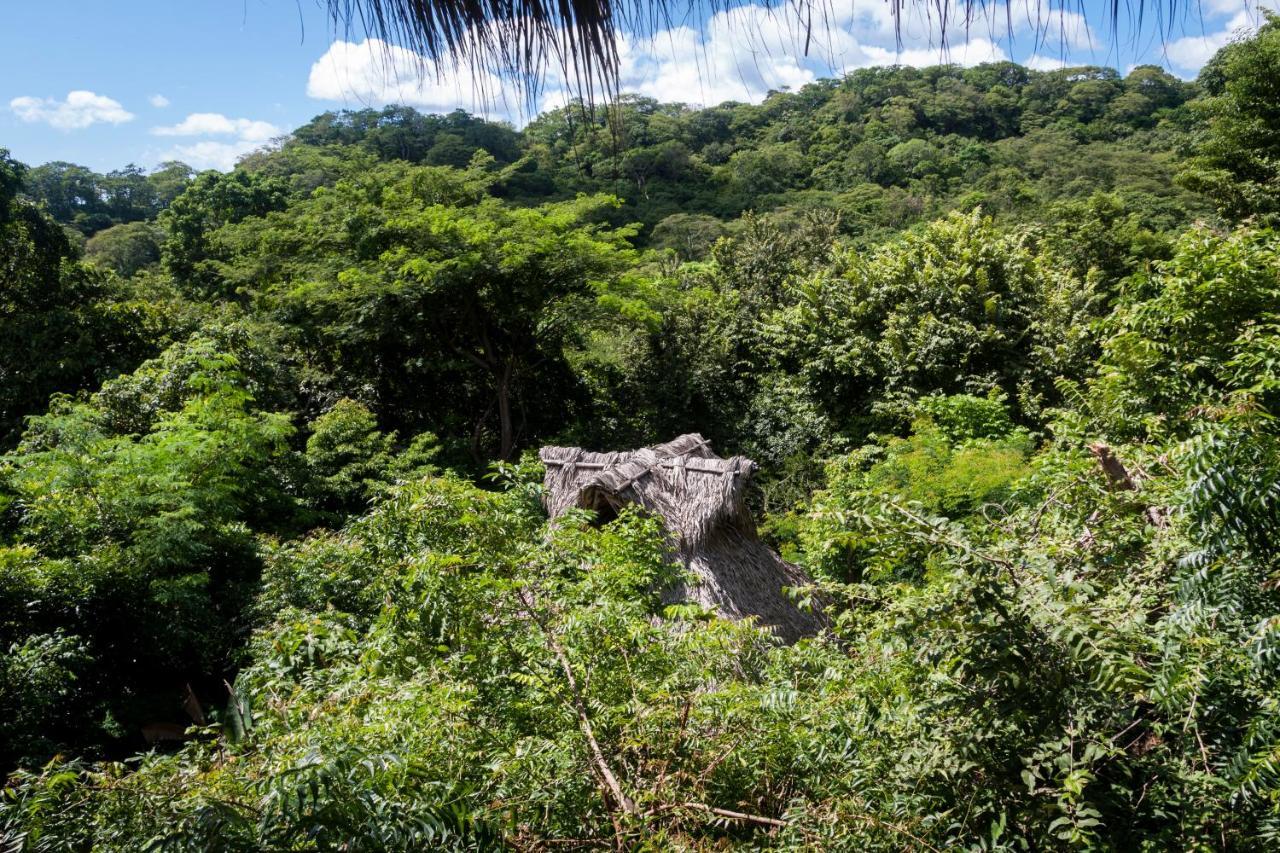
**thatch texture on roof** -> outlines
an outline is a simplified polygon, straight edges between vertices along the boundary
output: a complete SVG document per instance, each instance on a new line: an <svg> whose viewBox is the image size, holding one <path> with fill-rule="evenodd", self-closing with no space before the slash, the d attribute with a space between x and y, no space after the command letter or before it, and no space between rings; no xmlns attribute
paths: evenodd
<svg viewBox="0 0 1280 853"><path fill-rule="evenodd" d="M783 592L783 587L798 587L812 583L803 571L785 561L758 539L755 523L745 503L746 486L758 466L746 457L719 458L700 435L687 433L667 443L632 451L593 452L573 447L544 447L539 455L546 467L544 503L553 520L572 507L591 508L607 518L631 503L662 518L675 554L695 579L690 585L666 592L669 601L690 600L713 608L729 618L753 617L789 642L819 630L821 618L798 608Z"/></svg>
<svg viewBox="0 0 1280 853"><path fill-rule="evenodd" d="M814 52L836 66L830 40L838 10L826 0L672 0L324 0L337 35L353 40L359 32L386 42L389 69L391 45L409 49L434 66L437 75L454 73L460 68L489 72L516 82L527 92L531 107L549 71L558 70L568 90L592 103L598 93L611 97L619 92L624 58L620 48L627 38L638 42L720 12L731 29L751 20L734 16L731 10L760 5L795 25L782 37L807 56ZM904 19L925 24L938 38L938 62L949 62L950 35L982 27L1014 37L1010 5L980 0L961 0L946 4L932 0L888 0L887 7L897 36ZM1109 21L1115 35L1121 9L1142 15L1150 0L1107 0L1099 11L1051 0L1028 0L1020 22L1035 47L1068 27L1068 15L1082 14ZM739 37L756 52L773 50L754 33L742 32ZM1169 11L1170 20L1188 6L1181 0L1169 0L1156 11ZM1162 41L1172 28L1157 27ZM486 75L477 73L471 79L482 82ZM499 93L480 91L483 97Z"/></svg>

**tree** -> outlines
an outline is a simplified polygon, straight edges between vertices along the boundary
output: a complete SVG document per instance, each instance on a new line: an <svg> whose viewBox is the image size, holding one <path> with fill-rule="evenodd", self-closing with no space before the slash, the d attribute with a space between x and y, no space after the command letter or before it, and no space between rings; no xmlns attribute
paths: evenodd
<svg viewBox="0 0 1280 853"><path fill-rule="evenodd" d="M594 112L572 103L517 131L459 113L432 117L404 107L325 114L227 175L47 168L69 209L81 225L131 216L182 188L169 213L96 231L77 261L76 232L49 217L18 164L0 157L0 404L14 444L0 451L0 832L28 849L596 849L1271 849L1280 829L1280 271L1280 240L1266 224L1185 227L1210 209L1168 181L1195 126L1188 85L1152 68L1036 71L998 62L970 68L878 68L706 111L635 96ZM651 517L574 511L548 525L539 498L542 465L514 457L533 443L635 446L689 430L763 463L747 496L764 537L821 582L788 594L827 613L829 632L789 647L753 625L661 599L683 571ZM139 724L192 721L179 705L189 684L209 725L147 756ZM706 477L660 465L644 476Z"/></svg>
<svg viewBox="0 0 1280 853"><path fill-rule="evenodd" d="M195 175L194 169L179 161L166 161L155 168L147 177L147 182L151 185L154 196L154 200L158 210L166 209L183 191Z"/></svg>
<svg viewBox="0 0 1280 853"><path fill-rule="evenodd" d="M1198 79L1207 96L1196 105L1203 122L1196 153L1179 177L1182 183L1213 198L1223 216L1236 220L1253 215L1269 219L1280 215L1280 18L1265 10L1266 22L1253 37L1227 45L1203 68Z"/></svg>
<svg viewBox="0 0 1280 853"><path fill-rule="evenodd" d="M95 234L86 242L85 253L86 260L102 267L113 270L121 276L127 277L144 268L159 261L161 256L160 246L164 231L148 222L134 222L110 227Z"/></svg>
<svg viewBox="0 0 1280 853"><path fill-rule="evenodd" d="M311 480L310 487L317 505L323 510L354 513L364 508L374 499L385 493L397 480L420 477L434 470L431 462L436 453L436 437L428 432L417 436L405 447L399 447L396 434L379 432L375 419L368 409L353 400L343 399L311 424L311 434L307 440L305 458Z"/></svg>
<svg viewBox="0 0 1280 853"><path fill-rule="evenodd" d="M0 447L11 446L21 429L23 418L42 410L50 394L87 388L137 363L154 348L154 339L162 330L165 320L156 309L133 302L100 272L77 262L64 230L37 207L17 196L26 174L24 167L9 158L8 152L0 148Z"/></svg>
<svg viewBox="0 0 1280 853"><path fill-rule="evenodd" d="M0 648L13 649L20 657L6 667L41 668L51 680L39 702L65 701L67 708L48 719L27 719L30 728L0 749L0 764L14 761L17 748L102 749L116 743L137 743L137 726L174 714L184 682L217 684L231 668L241 620L259 569L259 556L246 524L269 529L286 528L297 506L289 487L287 442L293 431L287 414L263 411L252 393L256 380L210 337L196 337L127 375L110 382L86 401L56 396L47 413L31 418L18 448L0 458L0 512L9 530L0 551Z"/></svg>
<svg viewBox="0 0 1280 853"><path fill-rule="evenodd" d="M173 162L162 164L151 176L133 164L106 174L100 174L82 166L61 161L48 163L30 170L25 188L33 200L43 204L48 213L58 222L73 227L87 237L111 226L152 218L169 204L190 177L191 170L183 164Z"/></svg>
<svg viewBox="0 0 1280 853"><path fill-rule="evenodd" d="M729 235L729 227L718 218L702 214L675 213L656 224L651 234L650 245L656 249L672 249L682 261L700 260L706 256L719 238Z"/></svg>
<svg viewBox="0 0 1280 853"><path fill-rule="evenodd" d="M519 442L550 428L580 396L566 363L565 344L581 331L576 322L595 297L634 257L627 242L633 231L594 225L616 202L600 196L521 209L486 195L494 176L482 165L468 171L389 164L298 203L284 228L246 233L239 264L267 263L268 273L242 273L245 281L281 278L280 311L300 327L340 395L368 398L386 423L409 432L431 431L468 442L474 455L510 458ZM289 280L292 274L311 277L301 288ZM290 273L280 277L281 255Z"/></svg>
<svg viewBox="0 0 1280 853"><path fill-rule="evenodd" d="M769 320L768 338L775 348L775 358L803 377L810 394L834 420L857 434L855 424L868 418L905 419L919 397L937 394L986 394L999 391L1030 406L1030 396L1050 390L1051 375L1038 374L1037 346L1053 340L1055 334L1039 322L1042 306L1058 288L1079 289L1036 254L1025 235L1002 233L978 211L968 215L955 214L882 247L864 258L845 253L836 267L795 283L795 296Z"/></svg>
<svg viewBox="0 0 1280 853"><path fill-rule="evenodd" d="M491 199L465 209L428 208L420 213L397 211L394 226L409 238L384 255L375 280L351 270L345 281L357 291L381 284L410 306L421 325L413 336L444 359L463 359L487 377L498 427L497 458L509 459L515 449L520 425L529 415L521 409L541 376L552 376L565 339L573 333L570 312L575 301L591 294L591 285L619 271L627 261L626 232L606 232L586 224L587 219L613 202L598 198L516 212Z"/></svg>
<svg viewBox="0 0 1280 853"><path fill-rule="evenodd" d="M31 170L26 182L32 197L44 203L49 214L58 222L72 225L85 233L92 233L110 222L106 213L102 190L99 184L101 177L88 168L67 162L58 161L48 163Z"/></svg>
<svg viewBox="0 0 1280 853"><path fill-rule="evenodd" d="M1117 310L1106 320L1099 378L1090 386L1090 409L1108 423L1113 434L1184 434L1195 425L1197 408L1212 401L1220 406L1255 383L1254 390L1268 406L1275 404L1274 390L1265 378L1276 339L1272 310L1280 299L1280 237L1268 228L1242 228L1223 236L1203 227L1187 231L1174 245L1173 257L1128 280Z"/></svg>
<svg viewBox="0 0 1280 853"><path fill-rule="evenodd" d="M239 222L249 217L260 216L284 206L286 195L284 183L278 179L238 170L226 175L210 171L200 175L176 198L159 219L167 234L162 250L164 267L184 287L201 296L232 296L222 292L222 281L218 271L218 252L208 239L221 226Z"/></svg>

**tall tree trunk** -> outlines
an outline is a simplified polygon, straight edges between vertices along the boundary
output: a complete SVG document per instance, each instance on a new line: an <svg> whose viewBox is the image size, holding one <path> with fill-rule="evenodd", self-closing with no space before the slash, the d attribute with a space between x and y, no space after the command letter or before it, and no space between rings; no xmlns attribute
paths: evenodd
<svg viewBox="0 0 1280 853"><path fill-rule="evenodd" d="M457 343L451 345L452 351L470 361L490 376L493 382L494 395L493 402L477 423L473 439L473 452L478 449L480 432L489 412L496 406L499 422L499 459L505 461L510 459L515 450L516 438L512 408L512 383L516 359L514 355L503 356L499 349L493 345L487 328L473 309L470 319L470 324L473 330L473 347ZM475 351L474 345L478 345L479 353Z"/></svg>
<svg viewBox="0 0 1280 853"><path fill-rule="evenodd" d="M486 344L484 358L470 351L460 347L454 347L454 352L470 360L492 377L494 382L494 398L489 407L477 422L473 438L473 446L478 450L481 427L495 406L498 412L500 441L499 458L504 461L509 460L515 448L516 436L511 402L515 357L510 355L501 363Z"/></svg>
<svg viewBox="0 0 1280 853"><path fill-rule="evenodd" d="M511 407L511 382L514 365L514 357L509 357L497 377L497 405L500 424L500 459L506 461L510 459L514 450L515 440Z"/></svg>

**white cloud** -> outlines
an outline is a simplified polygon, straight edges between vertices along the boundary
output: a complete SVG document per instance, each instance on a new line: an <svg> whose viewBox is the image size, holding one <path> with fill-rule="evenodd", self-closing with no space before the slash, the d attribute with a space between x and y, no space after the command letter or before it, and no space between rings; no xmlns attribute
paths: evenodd
<svg viewBox="0 0 1280 853"><path fill-rule="evenodd" d="M1041 54L1035 54L1025 59L1021 64L1028 68L1038 71L1050 71L1057 70L1068 67L1069 63L1061 56L1049 56Z"/></svg>
<svg viewBox="0 0 1280 853"><path fill-rule="evenodd" d="M161 94L154 94L149 97L149 102L153 107L162 109L167 107L171 104L168 98Z"/></svg>
<svg viewBox="0 0 1280 853"><path fill-rule="evenodd" d="M13 98L8 106L22 120L30 123L43 122L61 130L84 129L96 123L119 124L133 120L134 115L126 110L114 99L85 90L76 90L68 93L65 100L25 96Z"/></svg>
<svg viewBox="0 0 1280 853"><path fill-rule="evenodd" d="M711 16L701 34L685 27L664 31L645 41L624 40L620 48L622 90L651 96L660 100L712 104L728 100L758 102L771 90L795 89L820 78L842 74L859 67L890 64L924 66L946 63L969 65L1008 58L1004 51L990 39L978 37L944 47L923 30L903 34L902 47L875 43L886 39L881 31L858 34L857 29L879 31L893 24L885 12L868 17L864 11L808 33L786 12L749 4Z"/></svg>
<svg viewBox="0 0 1280 853"><path fill-rule="evenodd" d="M306 93L310 97L323 100L352 101L372 105L395 103L419 107L429 111L445 112L461 106L481 110L488 104L508 98L512 93L496 75L484 71L474 72L462 67L436 69L431 63L412 51L372 38L358 43L336 40L310 69Z"/></svg>
<svg viewBox="0 0 1280 853"><path fill-rule="evenodd" d="M158 159L162 162L172 160L179 160L198 170L215 169L222 171L230 171L241 157L260 147L260 143L251 141L240 141L226 142L206 140L186 145L177 145L161 154Z"/></svg>
<svg viewBox="0 0 1280 853"><path fill-rule="evenodd" d="M925 48L909 49L900 51L868 45L863 49L871 61L863 64L868 65L887 65L894 64L920 67L945 63L966 66L971 66L986 62L1002 61L1008 58L1004 50L990 39L978 37L972 38L960 45L951 45L945 48Z"/></svg>
<svg viewBox="0 0 1280 853"><path fill-rule="evenodd" d="M1239 35L1252 28L1253 22L1247 11L1240 11L1228 21L1224 28L1215 32L1194 36L1186 36L1170 42L1165 49L1170 61L1178 67L1194 71L1199 69L1223 47Z"/></svg>
<svg viewBox="0 0 1280 853"><path fill-rule="evenodd" d="M789 15L777 14L754 4L712 14L701 33L687 27L672 28L645 40L624 39L619 47L621 91L633 92L666 101L712 104L728 101L760 101L771 90L796 89L819 78L824 63L812 56L805 56L803 36ZM828 46L836 49L846 46L842 43Z"/></svg>
<svg viewBox="0 0 1280 853"><path fill-rule="evenodd" d="M955 51L971 41L976 48L1006 41L1012 34L1014 42L1023 41L1033 44L1036 49L1052 53L1062 49L1086 49L1096 47L1097 42L1084 14L1070 10L1062 5L1052 6L1044 0L994 1L972 9L967 20L966 4L920 3L904 4L896 21L892 2L837 4L827 27L846 30L864 45L912 50ZM814 44L819 47L822 39L815 32Z"/></svg>
<svg viewBox="0 0 1280 853"><path fill-rule="evenodd" d="M269 122L243 118L233 119L218 113L191 113L178 125L155 127L151 131L154 135L168 136L236 135L243 141L264 142L280 134L280 129Z"/></svg>
<svg viewBox="0 0 1280 853"><path fill-rule="evenodd" d="M230 136L232 140L204 140L178 145L160 155L162 160L174 159L183 161L198 169L212 168L227 171L233 168L238 159L282 133L280 128L269 122L244 118L231 118L219 113L192 113L176 125L152 127L151 133L158 136L173 137Z"/></svg>
<svg viewBox="0 0 1280 853"><path fill-rule="evenodd" d="M858 68L880 65L930 66L940 64L972 65L1010 59L1006 42L1033 44L1035 52L1024 63L1042 71L1088 62L1087 55L1103 46L1081 12L1035 0L994 0L970 22L963 20L963 4L907 4L896 21L890 3L838 4L814 19L811 33L787 10L760 5L758 1L713 13L699 26L675 26L644 37L624 34L618 38L620 91L650 96L663 101L705 105L731 101L759 102L772 90L796 89L821 78L838 76ZM316 99L374 105L399 103L439 112L460 108L511 116L513 106L523 103L513 86L488 72L459 65L437 70L430 61L408 50L373 39L360 42L337 41L311 66L306 93ZM1170 62L1197 67L1230 36L1234 23L1204 44L1188 39L1169 45ZM545 74L539 110L563 105L575 89L554 66ZM1207 0L1216 8L1243 0Z"/></svg>
<svg viewBox="0 0 1280 853"><path fill-rule="evenodd" d="M1280 9L1280 3L1275 0L1260 0L1242 3L1242 0L1210 0L1207 11L1210 18L1231 14L1230 18L1215 31L1185 36L1169 42L1165 47L1166 55L1173 65L1192 72L1197 71L1220 49L1233 41L1246 36L1259 26L1263 21L1262 9Z"/></svg>
<svg viewBox="0 0 1280 853"><path fill-rule="evenodd" d="M1255 13L1262 8L1274 8L1276 3L1263 1L1259 2L1251 2L1251 0L1205 0L1205 11L1212 16L1223 15L1234 15L1242 11L1249 11L1251 7Z"/></svg>

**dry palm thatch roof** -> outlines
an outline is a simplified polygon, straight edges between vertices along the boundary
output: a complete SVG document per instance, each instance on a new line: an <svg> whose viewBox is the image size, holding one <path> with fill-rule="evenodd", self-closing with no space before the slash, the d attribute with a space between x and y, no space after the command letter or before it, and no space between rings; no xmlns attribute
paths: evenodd
<svg viewBox="0 0 1280 853"><path fill-rule="evenodd" d="M619 36L624 33L643 38L674 26L686 26L710 14L753 3L773 9L793 21L805 39L804 52L841 9L831 0L564 0L324 0L336 28L349 33L356 30L416 52L439 69L461 64L524 82L532 97L549 67L557 67L579 94L591 101L598 87L614 95L620 69ZM904 19L929 22L943 49L955 30L966 35L985 22L993 37L1002 28L1011 40L1016 27L1038 48L1065 24L1064 11L1086 13L1082 0L1027 0L1021 4L983 0L865 0L887 4L900 34ZM1093 16L1109 18L1112 32L1119 33L1119 13L1125 9L1141 25L1145 12L1154 13L1161 36L1171 33L1180 13L1194 7L1182 0L1169 0L1150 9L1146 0L1105 0Z"/></svg>
<svg viewBox="0 0 1280 853"><path fill-rule="evenodd" d="M668 601L690 600L715 609L729 618L754 617L789 642L819 630L822 618L799 607L784 593L784 588L810 585L811 579L758 540L755 523L745 503L745 492L757 464L742 456L720 458L700 434L686 434L666 443L634 451L596 453L573 447L544 447L539 455L546 467L544 503L553 520L574 506L595 510L601 518L608 519L626 505L635 504L662 519L678 559L692 573L693 583L667 592Z"/></svg>

